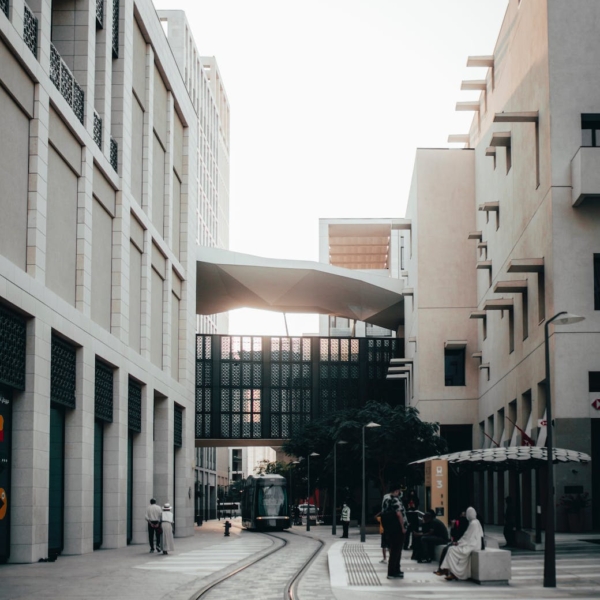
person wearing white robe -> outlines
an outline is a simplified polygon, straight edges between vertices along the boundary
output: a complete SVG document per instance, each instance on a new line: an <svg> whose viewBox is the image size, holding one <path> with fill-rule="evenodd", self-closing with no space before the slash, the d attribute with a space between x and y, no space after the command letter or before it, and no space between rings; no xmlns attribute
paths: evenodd
<svg viewBox="0 0 600 600"><path fill-rule="evenodd" d="M471 574L471 555L474 550L481 549L483 535L483 531L480 523L477 518L477 514L474 508L469 507L466 512L466 517L469 522L468 527L464 534L456 544L449 547L446 557L440 567L449 571L446 579L450 580L455 579L465 580L469 578Z"/></svg>
<svg viewBox="0 0 600 600"><path fill-rule="evenodd" d="M162 546L163 554L167 554L174 551L174 538L173 536L174 520L170 504L166 503L163 507L161 526L163 531L162 536Z"/></svg>

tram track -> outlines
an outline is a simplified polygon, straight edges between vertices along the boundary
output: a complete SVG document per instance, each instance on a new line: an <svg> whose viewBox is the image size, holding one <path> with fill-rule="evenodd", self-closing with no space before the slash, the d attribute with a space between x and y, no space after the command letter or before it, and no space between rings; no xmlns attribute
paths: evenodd
<svg viewBox="0 0 600 600"><path fill-rule="evenodd" d="M213 597L221 597L219 586L223 588L232 583L235 578L242 573L250 570L271 559L278 571L288 566L290 561L298 558L299 554L292 552L287 564L285 556L279 564L275 563L276 554L292 547L289 536L309 540L316 543L316 548L299 559L301 564L292 566L289 574L283 574L286 578L283 589L278 597L284 600L298 600L298 593L297 589L303 575L320 553L325 544L322 540L291 531L278 533L261 532L256 535L264 535L280 541L281 544L274 542L274 547L251 561L232 570L216 579L193 594L189 600L209 600ZM258 598L266 598L265 593L255 588L250 590L248 585L245 589L244 598L251 598L250 593L256 593ZM264 582L260 578L254 580L264 584L266 591L273 593L273 583L268 576ZM266 574L272 576L273 571L267 569ZM229 594L224 597L232 598L236 597ZM250 572L246 574L252 579Z"/></svg>

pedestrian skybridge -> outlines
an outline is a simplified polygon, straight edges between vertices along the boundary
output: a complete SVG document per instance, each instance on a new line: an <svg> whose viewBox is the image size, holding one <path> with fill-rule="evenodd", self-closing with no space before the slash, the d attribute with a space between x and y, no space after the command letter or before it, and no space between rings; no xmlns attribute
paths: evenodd
<svg viewBox="0 0 600 600"><path fill-rule="evenodd" d="M390 359L403 357L404 342L403 338L273 337L199 334L196 345L196 446L261 445L279 445L312 418L345 408L358 407L371 400L404 404L404 389L400 382L385 379ZM260 308L282 312L316 313L346 317L397 331L403 322L402 281L314 262L267 259L217 249L199 248L197 259L197 314L212 314L242 307Z"/></svg>

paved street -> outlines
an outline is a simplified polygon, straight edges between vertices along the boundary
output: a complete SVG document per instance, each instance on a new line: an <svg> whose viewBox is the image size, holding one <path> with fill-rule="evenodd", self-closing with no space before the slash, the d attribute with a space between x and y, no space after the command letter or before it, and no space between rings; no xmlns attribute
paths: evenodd
<svg viewBox="0 0 600 600"><path fill-rule="evenodd" d="M471 582L446 582L432 574L436 565L418 565L405 555L403 560L404 580L386 580L386 565L380 563L379 535L369 535L365 545L359 543L358 529L352 529L348 541L332 536L329 527L313 527L309 535L303 528L294 528L295 533L276 533L271 536L242 531L236 525L230 538L224 538L222 522L212 521L198 528L194 537L175 540L177 550L173 555L149 554L144 544L116 550L99 551L83 556L61 557L54 563L0 566L0 600L49 599L99 599L191 600L200 591L232 571L281 547L278 551L207 592L203 599L250 600L281 599L285 586L318 546L312 538L321 538L325 545L301 578L297 590L298 600L387 600L393 598L478 599L600 598L600 544L586 541L600 536L558 534L557 539L557 589L542 588L543 554L515 550L512 561L512 579L508 587L483 587ZM331 569L333 555L340 555L346 545L346 551L363 557L364 564L374 576L370 585L351 585L343 567ZM501 540L500 528L487 527L488 534Z"/></svg>

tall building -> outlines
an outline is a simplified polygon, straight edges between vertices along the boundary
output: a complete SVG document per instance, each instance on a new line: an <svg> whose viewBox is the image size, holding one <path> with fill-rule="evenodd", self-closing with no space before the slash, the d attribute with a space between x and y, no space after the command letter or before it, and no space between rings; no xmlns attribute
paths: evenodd
<svg viewBox="0 0 600 600"><path fill-rule="evenodd" d="M593 510L585 513L587 527L600 525L600 403L594 402L600 389L600 215L597 205L600 189L596 174L600 161L595 127L600 123L600 99L594 82L600 47L593 24L600 20L600 6L596 1L511 0L492 56L471 56L466 66L483 68L484 77L462 82L462 89L480 91L478 99L459 102L456 109L475 112L469 133L448 138L465 144L464 150L418 150L407 214L411 222L413 239L407 263L408 287L413 289L412 301L405 302L406 357L413 362L414 394L412 401L424 417L451 426L472 428L471 436L460 429L452 441L457 446L468 444L470 437L474 448L531 443L545 446L547 409L544 329L551 318L563 310L586 317L580 324L549 326L550 375L556 447L583 451L593 456L590 465L556 465L556 500L565 494L587 492L593 497ZM486 522L503 523L503 497L510 495L519 500L523 527L534 527L536 510L535 472L519 474L486 473L475 478L477 496ZM564 531L568 526L565 512L557 509L557 526ZM542 493L541 507L548 501Z"/></svg>
<svg viewBox="0 0 600 600"><path fill-rule="evenodd" d="M222 78L215 58L200 56L184 11L157 11L197 116L196 181L198 193L195 205L196 245L227 249L229 245L229 165L230 109ZM228 485L227 472L227 455L213 448L196 448L195 499L195 513L197 521L215 518L217 508L218 486ZM228 312L222 312L215 315L197 315L196 333L228 333Z"/></svg>
<svg viewBox="0 0 600 600"><path fill-rule="evenodd" d="M199 62L194 73L181 72L151 0L79 0L14 0L0 3L0 130L2 134L0 169L0 475L4 518L0 519L0 560L29 563L56 553L75 554L145 542L147 535L144 513L150 497L174 505L178 536L192 535L195 506L194 432L196 244L226 244L226 199L227 187L228 108L214 61ZM215 318L202 325L216 328Z"/></svg>

